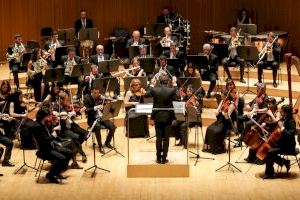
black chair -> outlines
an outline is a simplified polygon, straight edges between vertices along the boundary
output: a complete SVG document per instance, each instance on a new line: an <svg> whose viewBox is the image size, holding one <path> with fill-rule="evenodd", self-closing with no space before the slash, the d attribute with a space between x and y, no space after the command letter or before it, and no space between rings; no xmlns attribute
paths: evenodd
<svg viewBox="0 0 300 200"><path fill-rule="evenodd" d="M300 171L300 165L298 157L297 157L299 153L300 153L299 148L295 148L295 151L290 153L286 153L278 154L283 158L289 160L289 156L294 156L295 160L295 162L290 165L292 165L296 163L297 163L298 166ZM280 166L278 165L278 169L280 167L280 173L282 170L282 166L284 165Z"/></svg>

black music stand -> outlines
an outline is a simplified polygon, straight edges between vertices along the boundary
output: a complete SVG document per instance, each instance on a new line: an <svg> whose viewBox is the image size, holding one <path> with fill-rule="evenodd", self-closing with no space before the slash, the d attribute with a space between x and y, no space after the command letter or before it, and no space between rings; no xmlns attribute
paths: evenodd
<svg viewBox="0 0 300 200"><path fill-rule="evenodd" d="M247 71L247 88L243 93L243 97L247 94L255 94L255 92L251 91L250 88L250 84L249 80L250 70L251 67L256 67L252 65L250 61L255 62L257 59L258 61L258 52L257 48L253 46L242 45L237 48L237 52L240 58L244 59L246 63Z"/></svg>
<svg viewBox="0 0 300 200"><path fill-rule="evenodd" d="M105 77L103 78L98 78L94 80L93 81L93 85L94 87L104 91L106 90L106 92L111 92L115 90L115 87L117 83L118 85L118 81L117 78L113 77Z"/></svg>
<svg viewBox="0 0 300 200"><path fill-rule="evenodd" d="M200 158L201 159L207 159L214 160L214 158L202 157L200 156L199 141L199 135L198 126L200 122L201 121L202 121L201 113L196 110L196 108L192 107L187 107L187 126L189 126L189 123L192 122L196 122L195 130L196 138L196 152L190 151L188 152L193 154L196 156L190 157L196 159L194 166L196 166ZM202 125L201 124L200 128L202 136L202 138L204 138L202 129Z"/></svg>
<svg viewBox="0 0 300 200"><path fill-rule="evenodd" d="M99 40L99 35L100 35L98 31L97 32L97 28L83 28L85 29L80 29L78 33L78 40L81 41L89 40L96 41L98 38Z"/></svg>
<svg viewBox="0 0 300 200"><path fill-rule="evenodd" d="M222 169L227 166L228 166L228 170L231 166L232 167L234 168L240 172L243 172L233 164L232 165L231 158L231 147L230 143L231 143L230 137L230 133L229 133L227 138L228 142L228 160L226 164L222 166L215 170L216 172Z"/></svg>
<svg viewBox="0 0 300 200"><path fill-rule="evenodd" d="M135 57L139 55L139 46L130 46L129 49L129 58L130 60Z"/></svg>
<svg viewBox="0 0 300 200"><path fill-rule="evenodd" d="M71 77L76 77L85 76L89 74L90 72L90 68L92 64L76 64L78 65L74 65L73 68L72 72Z"/></svg>
<svg viewBox="0 0 300 200"><path fill-rule="evenodd" d="M93 151L93 164L94 162L93 166L90 167L86 169L85 168L85 172L89 171L90 169L94 169L93 173L92 173L91 177L94 177L97 169L104 170L102 171L110 172L109 170L99 167L98 166L96 163L96 156L95 145L96 147L95 138L95 134L93 130L98 121L100 121L100 119L96 119L93 123L92 126L89 131L88 136L92 135Z"/></svg>
<svg viewBox="0 0 300 200"><path fill-rule="evenodd" d="M53 82L63 82L64 78L64 74L65 68L54 68L46 70L44 78L44 82L46 83Z"/></svg>
<svg viewBox="0 0 300 200"><path fill-rule="evenodd" d="M125 95L126 93L130 88L130 84L133 79L137 79L140 80L141 84L142 89L143 88L147 88L147 77L145 76L139 76L135 77L125 77L124 80L124 85Z"/></svg>
<svg viewBox="0 0 300 200"><path fill-rule="evenodd" d="M112 102L110 103L105 105L103 109L103 113L102 120L106 120L113 119L114 122L114 118L117 117L120 111L123 100L118 100L114 102ZM102 155L101 155L102 157L111 152L112 151L116 151L114 152L120 155L120 156L125 157L122 153L119 152L115 146L115 138L113 134L113 148L106 152Z"/></svg>
<svg viewBox="0 0 300 200"><path fill-rule="evenodd" d="M138 58L138 59L140 63L141 68L143 68L145 73L153 73L155 66L155 58L153 57L147 57L145 58Z"/></svg>
<svg viewBox="0 0 300 200"><path fill-rule="evenodd" d="M228 57L228 44L226 43L209 43L214 46L214 50L213 48L212 53L218 56L218 60L219 64L222 64L222 60L226 57Z"/></svg>
<svg viewBox="0 0 300 200"><path fill-rule="evenodd" d="M178 77L179 85L182 87L187 85L191 85L189 84L193 85L193 88L196 89L200 88L202 84L201 79L200 77L180 77L179 79Z"/></svg>
<svg viewBox="0 0 300 200"><path fill-rule="evenodd" d="M107 73L111 72L118 71L119 65L119 60L117 59L113 59L111 60L106 60L98 62L98 72L101 73Z"/></svg>
<svg viewBox="0 0 300 200"><path fill-rule="evenodd" d="M257 33L257 25L255 24L240 24L238 25L237 26L237 30L241 29L241 33L240 34L248 33L248 34L252 35L256 35Z"/></svg>
<svg viewBox="0 0 300 200"><path fill-rule="evenodd" d="M13 173L16 174L22 169L25 167L31 168L32 169L36 171L37 171L39 170L35 168L35 166L33 167L27 164L25 154L26 156L25 151L25 149L21 143L21 136L20 129L24 120L23 118L18 126L17 131L17 132L19 135L20 141L19 139L19 144L20 144L22 149L23 165Z"/></svg>
<svg viewBox="0 0 300 200"><path fill-rule="evenodd" d="M63 65L62 60L61 62L61 58L63 55L67 55L67 49L70 48L75 48L75 46L73 45L67 45L69 46L65 46L57 47L55 51L55 61L56 61L58 65Z"/></svg>

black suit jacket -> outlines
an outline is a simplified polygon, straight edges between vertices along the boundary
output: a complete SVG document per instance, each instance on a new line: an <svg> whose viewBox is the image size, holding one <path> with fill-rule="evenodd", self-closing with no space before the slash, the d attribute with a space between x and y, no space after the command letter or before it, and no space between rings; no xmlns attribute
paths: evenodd
<svg viewBox="0 0 300 200"><path fill-rule="evenodd" d="M81 28L82 30L82 23L81 19L79 19L75 21L74 26L76 33L76 34L78 33ZM93 28L93 21L90 19L86 19L86 28Z"/></svg>
<svg viewBox="0 0 300 200"><path fill-rule="evenodd" d="M96 64L94 65L98 65L98 54L94 54L96 55L92 55L91 58L91 63ZM104 60L110 60L110 56L107 54L103 54L104 58Z"/></svg>
<svg viewBox="0 0 300 200"><path fill-rule="evenodd" d="M84 77L83 81L84 80L82 83L82 87L86 88L84 90L84 94L91 94L91 90L93 87L94 81L91 82L91 86L90 87L89 82L86 82ZM102 78L104 78L104 76L101 72L101 74L99 73L95 75L95 79Z"/></svg>
<svg viewBox="0 0 300 200"><path fill-rule="evenodd" d="M181 69L184 69L185 61L185 55L182 51L178 51L176 55L176 57L178 60L179 66L177 66ZM170 58L170 51L168 51L170 50L166 51L162 54L164 55L168 58Z"/></svg>
<svg viewBox="0 0 300 200"><path fill-rule="evenodd" d="M32 130L33 135L37 143L38 147L38 148L40 151L49 153L52 149L53 151L53 146L52 144L55 139L51 134L50 135L51 130L47 131L46 127L40 122L35 122L30 128L30 130Z"/></svg>
<svg viewBox="0 0 300 200"><path fill-rule="evenodd" d="M163 86L159 86L159 87L152 88L154 87L149 87L147 91L145 96L147 97L148 96L153 97L153 108L158 108L156 109L163 108L173 108L173 101L178 99L178 90L174 88L171 88ZM173 110L168 111L164 110L153 110L151 116L152 119L157 122L166 122L171 123L175 118L175 114Z"/></svg>
<svg viewBox="0 0 300 200"><path fill-rule="evenodd" d="M275 145L275 147L278 147L283 149L284 151L289 152L294 152L295 150L296 143L295 141L296 127L296 123L293 117L289 118L284 121L284 127L285 127L283 131L281 132L281 136Z"/></svg>
<svg viewBox="0 0 300 200"><path fill-rule="evenodd" d="M209 57L209 59L208 63L210 72L215 73L217 73L218 69L218 56L214 54L211 53Z"/></svg>
<svg viewBox="0 0 300 200"><path fill-rule="evenodd" d="M97 104L94 100L90 94L86 94L84 97L84 105L86 109L85 111L87 115L87 121L89 126L93 125L92 124L96 119L96 117L97 111L94 110L94 106L98 105Z"/></svg>
<svg viewBox="0 0 300 200"><path fill-rule="evenodd" d="M61 62L64 64L68 59L68 55L65 55L61 57ZM81 64L81 58L79 56L75 56L74 58L76 63L79 64Z"/></svg>

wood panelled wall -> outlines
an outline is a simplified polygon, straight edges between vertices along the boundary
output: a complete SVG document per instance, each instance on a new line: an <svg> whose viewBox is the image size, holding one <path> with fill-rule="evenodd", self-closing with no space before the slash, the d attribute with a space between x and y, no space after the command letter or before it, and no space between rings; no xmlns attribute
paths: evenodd
<svg viewBox="0 0 300 200"><path fill-rule="evenodd" d="M203 31L211 29L226 31L236 21L237 10L243 7L256 12L258 27L259 31L263 31L271 28L274 29L287 30L290 34L289 50L300 55L300 31L299 27L300 21L300 13L298 10L300 6L300 1L286 0L226 0L142 0L87 0L83 1L79 0L50 0L46 1L34 0L12 0L8 1L2 0L0 2L1 21L0 26L0 60L3 60L8 45L13 41L13 37L15 33L21 33L25 40L36 40L40 41L40 28L49 26L55 29L73 27L73 23L79 16L80 9L87 9L88 17L93 19L95 28L96 27L101 31L101 38L109 36L114 28L124 28L130 31L139 28L147 23L155 22L156 16L160 14L162 7L166 5L176 8L183 16L191 21L192 31L192 51L195 52L200 49L204 41L204 35Z"/></svg>

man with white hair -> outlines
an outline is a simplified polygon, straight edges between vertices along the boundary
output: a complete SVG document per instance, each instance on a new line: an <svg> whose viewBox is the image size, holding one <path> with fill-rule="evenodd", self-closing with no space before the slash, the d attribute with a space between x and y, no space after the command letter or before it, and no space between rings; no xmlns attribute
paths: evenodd
<svg viewBox="0 0 300 200"><path fill-rule="evenodd" d="M96 52L98 53L92 56L91 57L91 63L94 63L92 64L98 65L98 62L106 60L109 60L110 59L109 55L104 53L104 46L102 45L97 45L96 48Z"/></svg>
<svg viewBox="0 0 300 200"><path fill-rule="evenodd" d="M138 30L134 30L132 33L132 38L127 40L126 47L126 48L128 52L129 58L132 59L134 57L138 56L139 52L139 47L140 45L144 45L145 43L145 39L143 38L141 38L140 33Z"/></svg>
<svg viewBox="0 0 300 200"><path fill-rule="evenodd" d="M210 81L210 85L206 96L208 98L210 98L212 92L216 84L216 81L218 77L217 70L218 72L218 66L217 61L218 63L218 57L214 54L212 52L212 46L209 44L207 43L203 45L203 55L207 56L208 60L208 68L204 70L200 70L201 78L202 80L206 81Z"/></svg>

